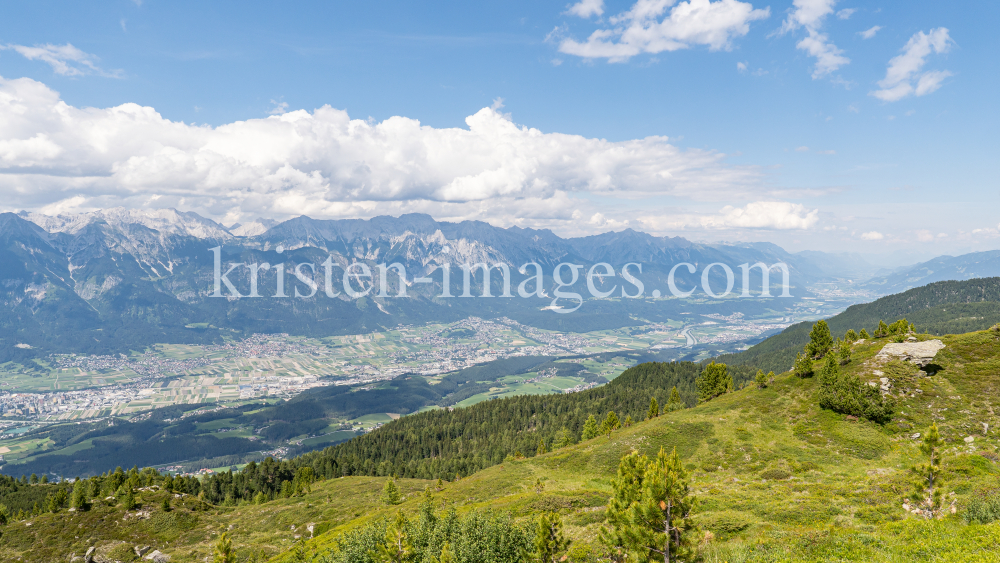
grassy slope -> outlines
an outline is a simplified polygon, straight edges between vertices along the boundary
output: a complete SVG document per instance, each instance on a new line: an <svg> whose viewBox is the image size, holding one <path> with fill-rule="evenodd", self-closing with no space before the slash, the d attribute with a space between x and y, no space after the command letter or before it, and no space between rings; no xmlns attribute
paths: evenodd
<svg viewBox="0 0 1000 563"><path fill-rule="evenodd" d="M883 297L873 302L854 305L827 320L834 337L842 337L849 328L859 332L863 328L873 333L880 320L890 323L903 317L915 324L918 331L938 335L963 333L985 329L1000 321L1000 277L940 282ZM717 360L730 365L745 365L752 368L749 374L758 369L779 372L790 368L796 356L808 341L813 322L798 323L742 352L720 356Z"/></svg>
<svg viewBox="0 0 1000 563"><path fill-rule="evenodd" d="M947 347L937 358L944 370L929 378L914 378L906 364L882 368L893 377L895 392L906 391L893 422L883 427L820 410L816 405L817 382L783 374L768 390L747 389L616 432L612 438L602 437L541 456L496 466L456 482L435 493L436 502L456 504L460 511L483 507L504 509L524 518L545 510L559 510L577 544L594 542L619 456L634 448L652 456L661 447L678 449L692 473L692 486L701 500L697 518L717 536L703 547L706 561L989 561L990 553L1000 549L1000 523L966 526L957 515L936 523L905 516L899 504L909 491L909 468L918 458L917 441L908 437L936 420L948 445L945 466L948 487L960 512L975 491L998 484L996 416L1000 401L1000 339L991 332L944 337ZM119 540L151 545L173 555L175 561L201 560L209 554L217 533L230 526L243 557L255 550L278 561L307 523L316 523L323 532L308 544L316 551L328 550L338 532L396 511L376 504L385 478L351 478L320 482L306 498L279 500L260 506L209 508L187 498L185 507L163 515L159 508L162 491L141 495L152 513L149 520L124 522L119 508L97 507L89 513L46 515L4 527L0 547L1 560L49 561L84 552L89 544ZM858 345L848 370L871 373L870 361L885 341ZM431 482L402 479L401 485L408 498L399 509L415 511L420 491ZM792 475L787 479L762 480L761 473L776 468ZM533 485L539 477L545 483L544 492L536 493ZM975 435L974 451L962 439ZM988 436L983 436L983 422L990 425Z"/></svg>

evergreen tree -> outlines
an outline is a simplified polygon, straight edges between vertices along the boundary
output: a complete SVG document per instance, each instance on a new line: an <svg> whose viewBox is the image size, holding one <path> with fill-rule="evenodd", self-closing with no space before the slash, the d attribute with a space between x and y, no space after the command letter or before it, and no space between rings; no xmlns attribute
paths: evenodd
<svg viewBox="0 0 1000 563"><path fill-rule="evenodd" d="M806 348L809 355L816 359L820 359L828 353L833 345L834 341L828 325L825 320L821 320L815 323L810 333L810 341Z"/></svg>
<svg viewBox="0 0 1000 563"><path fill-rule="evenodd" d="M612 494L605 512L607 525L599 530L599 539L606 551L607 559L619 563L625 562L628 557L629 546L628 539L628 530L631 524L630 517L631 507L640 500L643 487L643 480L649 461L647 457L639 454L635 449L620 460L616 476L611 480Z"/></svg>
<svg viewBox="0 0 1000 563"><path fill-rule="evenodd" d="M547 453L546 447L543 439L540 439L538 445L536 452L536 455L542 455L546 453Z"/></svg>
<svg viewBox="0 0 1000 563"><path fill-rule="evenodd" d="M843 339L848 342L853 343L857 341L859 337L857 333L852 329L848 329Z"/></svg>
<svg viewBox="0 0 1000 563"><path fill-rule="evenodd" d="M671 389L668 401L664 411L672 412L678 410L683 409L685 406L681 398L676 386L671 388Z"/></svg>
<svg viewBox="0 0 1000 563"><path fill-rule="evenodd" d="M633 423L633 421L630 416L631 415L626 415L626 417L622 425L626 428L630 427Z"/></svg>
<svg viewBox="0 0 1000 563"><path fill-rule="evenodd" d="M39 483L39 479L37 475L38 474L32 473L30 477L30 484L37 484Z"/></svg>
<svg viewBox="0 0 1000 563"><path fill-rule="evenodd" d="M133 491L131 487L127 487L123 497L122 502L123 506L126 511L133 510L137 507L136 500Z"/></svg>
<svg viewBox="0 0 1000 563"><path fill-rule="evenodd" d="M884 337L889 335L889 328L883 320L880 320L877 328L875 334L875 338L879 338Z"/></svg>
<svg viewBox="0 0 1000 563"><path fill-rule="evenodd" d="M402 501L401 494L393 476L387 479L381 495L381 501L387 505L399 505Z"/></svg>
<svg viewBox="0 0 1000 563"><path fill-rule="evenodd" d="M706 366L696 381L696 385L699 393L699 402L706 402L714 398L731 391L733 387L733 381L726 364L712 362Z"/></svg>
<svg viewBox="0 0 1000 563"><path fill-rule="evenodd" d="M7 525L11 519L11 515L10 511L6 505L0 503L0 526Z"/></svg>
<svg viewBox="0 0 1000 563"><path fill-rule="evenodd" d="M49 481L48 475L43 474L40 480L41 485L42 484L46 484L50 482Z"/></svg>
<svg viewBox="0 0 1000 563"><path fill-rule="evenodd" d="M568 446L574 444L573 436L570 430L564 426L557 436L556 441L556 447L560 448Z"/></svg>
<svg viewBox="0 0 1000 563"><path fill-rule="evenodd" d="M172 509L170 502L170 498L169 494L165 496L161 504L161 510L164 512L170 512Z"/></svg>
<svg viewBox="0 0 1000 563"><path fill-rule="evenodd" d="M443 545L440 555L438 559L438 563L458 563L454 553L450 547L450 543L446 541Z"/></svg>
<svg viewBox="0 0 1000 563"><path fill-rule="evenodd" d="M910 498L915 504L914 510L927 518L938 517L942 516L942 504L941 449L943 445L936 423L932 423L925 435L919 450L927 457L927 462L910 469L916 475L913 485L914 489Z"/></svg>
<svg viewBox="0 0 1000 563"><path fill-rule="evenodd" d="M864 340L870 339L870 336L866 329L862 329L859 335L860 339L866 339Z"/></svg>
<svg viewBox="0 0 1000 563"><path fill-rule="evenodd" d="M838 363L832 355L827 357L821 370L819 375L821 390L821 406L827 406L823 404L823 398L828 394L832 394L835 387L838 381L839 373Z"/></svg>
<svg viewBox="0 0 1000 563"><path fill-rule="evenodd" d="M393 522L387 529L384 542L378 545L376 557L377 561L388 563L408 563L416 561L416 553L410 537L410 524L402 511L398 511Z"/></svg>
<svg viewBox="0 0 1000 563"><path fill-rule="evenodd" d="M767 387L768 383L768 379L763 370L759 369L755 377L754 381L758 389L762 389Z"/></svg>
<svg viewBox="0 0 1000 563"><path fill-rule="evenodd" d="M801 378L806 378L810 377L814 374L812 361L810 358L808 353L804 354L800 353L797 354L793 370L795 375Z"/></svg>
<svg viewBox="0 0 1000 563"><path fill-rule="evenodd" d="M691 514L697 502L691 494L686 474L675 448L669 457L662 448L654 461L649 462L643 476L640 498L630 506L628 517L628 526L624 529L627 546L641 559L662 558L665 563L676 561L693 561L696 555L697 536L698 530L692 519Z"/></svg>
<svg viewBox="0 0 1000 563"><path fill-rule="evenodd" d="M562 522L558 515L551 513L544 513L539 518L537 523L535 541L535 559L540 563L556 563L562 560L563 555L568 549L571 542L565 538L562 529Z"/></svg>
<svg viewBox="0 0 1000 563"><path fill-rule="evenodd" d="M213 563L236 563L236 555L230 538L227 532L223 532L220 536L213 550Z"/></svg>
<svg viewBox="0 0 1000 563"><path fill-rule="evenodd" d="M600 434L607 434L610 439L612 432L620 428L620 421L615 412L614 411L610 411L602 423L600 429Z"/></svg>
<svg viewBox="0 0 1000 563"><path fill-rule="evenodd" d="M585 441L593 438L599 435L600 433L596 419L592 413L586 420L583 429L582 439Z"/></svg>
<svg viewBox="0 0 1000 563"><path fill-rule="evenodd" d="M88 488L85 482L79 478L75 481L71 501L71 507L83 512L89 508L88 497Z"/></svg>
<svg viewBox="0 0 1000 563"><path fill-rule="evenodd" d="M847 365L851 360L851 342L845 339L844 341L840 342L838 349L838 357L840 365Z"/></svg>
<svg viewBox="0 0 1000 563"><path fill-rule="evenodd" d="M651 397L650 402L649 408L647 414L647 419L655 418L659 416L659 406L655 397Z"/></svg>
<svg viewBox="0 0 1000 563"><path fill-rule="evenodd" d="M268 497L263 491L259 491L254 497L253 500L254 504L258 505L262 505L268 501Z"/></svg>

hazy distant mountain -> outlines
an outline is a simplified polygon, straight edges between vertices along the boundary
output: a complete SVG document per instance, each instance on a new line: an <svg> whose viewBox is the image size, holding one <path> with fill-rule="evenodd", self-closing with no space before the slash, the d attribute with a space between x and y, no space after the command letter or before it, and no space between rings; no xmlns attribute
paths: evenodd
<svg viewBox="0 0 1000 563"><path fill-rule="evenodd" d="M480 221L441 222L421 213L363 220L316 220L304 216L275 224L265 219L228 228L189 211L116 209L52 217L35 213L0 214L0 362L54 352L110 353L142 348L156 342L202 342L220 339L223 330L229 333L280 332L314 335L361 332L408 323L455 320L471 315L490 317L506 316L528 324L563 331L582 331L633 325L653 319L676 318L677 312L697 307L700 312L753 314L792 306L788 299L772 301L728 299L706 301L621 299L621 288L636 292L619 274L627 262L641 263L647 298L655 287L667 296L666 276L675 264L686 261L698 267L693 275L680 267L675 282L682 290L699 287L705 266L723 262L734 270L734 292L740 294L742 281L738 264L787 262L796 296L801 297L809 284L831 277L817 256L792 255L772 244L701 245L678 237L657 237L631 230L564 239L545 229L499 228ZM295 291L309 292L309 287L292 276L297 264L313 263L316 284L324 286L323 263L330 257L340 268L360 260L377 275L377 264L399 262L406 268L406 298L380 297L376 288L364 298L328 297L322 287L308 299L293 298ZM512 272L511 291L527 278L516 271L522 264L534 262L544 267L544 298L442 299L445 264L451 264L450 292L462 294L462 264L506 264ZM560 315L545 309L553 302L553 268L562 261L585 266L573 290L587 296L586 269L599 261L613 264L620 277L595 280L598 290L616 289L615 298L591 301L574 315ZM259 272L260 298L213 298L215 247L219 247L223 264L285 264L286 298L272 298L278 289L275 268ZM249 267L240 266L228 277L243 296L251 292ZM717 293L728 284L723 269L715 267L707 278ZM498 271L492 273L489 290L495 297L504 291ZM393 275L388 279L387 296L398 295L401 281ZM472 277L472 294L484 294L482 274ZM759 275L753 275L751 289L760 289ZM334 277L339 291L342 269ZM781 275L773 274L772 285L780 283Z"/></svg>
<svg viewBox="0 0 1000 563"><path fill-rule="evenodd" d="M934 282L950 280L965 280L1000 276L1000 250L971 253L955 257L943 256L906 268L899 269L892 273L872 278L865 283L864 287L884 295L901 292L911 288L920 287Z"/></svg>

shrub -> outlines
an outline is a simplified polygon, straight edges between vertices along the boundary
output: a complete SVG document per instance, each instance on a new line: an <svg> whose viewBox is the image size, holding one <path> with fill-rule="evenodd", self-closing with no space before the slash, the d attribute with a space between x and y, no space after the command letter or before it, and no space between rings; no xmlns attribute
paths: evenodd
<svg viewBox="0 0 1000 563"><path fill-rule="evenodd" d="M109 559L113 561L128 562L138 560L138 557L131 545L124 543L120 543L107 551L106 559Z"/></svg>
<svg viewBox="0 0 1000 563"><path fill-rule="evenodd" d="M724 512L718 514L712 515L705 519L704 523L704 527L720 535L729 535L738 533L750 527L753 522L741 513L729 512Z"/></svg>
<svg viewBox="0 0 1000 563"><path fill-rule="evenodd" d="M774 480L782 480L787 479L791 477L791 473L783 469L777 468L773 468L763 471L760 475L761 479Z"/></svg>
<svg viewBox="0 0 1000 563"><path fill-rule="evenodd" d="M993 491L974 496L963 514L963 518L967 524L986 524L1000 520L1000 492Z"/></svg>

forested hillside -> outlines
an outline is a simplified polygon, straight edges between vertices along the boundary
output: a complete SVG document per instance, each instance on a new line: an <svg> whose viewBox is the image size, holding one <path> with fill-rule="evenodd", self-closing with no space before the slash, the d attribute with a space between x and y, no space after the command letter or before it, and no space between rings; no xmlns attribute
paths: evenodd
<svg viewBox="0 0 1000 563"><path fill-rule="evenodd" d="M840 337L849 329L874 331L881 319L889 323L904 317L916 326L917 331L935 335L964 333L985 329L1000 321L1000 277L962 281L943 281L882 298L870 303L854 305L827 321L834 336ZM731 366L742 377L759 369L780 373L791 368L797 354L808 341L812 322L802 322L789 327L782 332L742 352L720 356L717 360Z"/></svg>
<svg viewBox="0 0 1000 563"><path fill-rule="evenodd" d="M692 407L696 402L695 382L701 367L691 362L675 363L646 363L631 368L607 385L579 393L559 395L525 395L483 402L463 409L428 411L399 419L361 437L304 456L312 466L318 457L328 461L340 475L396 475L410 477L450 479L457 475L465 476L501 462L508 456L537 454L541 443L545 450L552 450L559 440L580 441L588 416L602 417L613 410L622 422L628 417L636 421L645 419L651 398L655 398L660 405L667 405L672 387L677 388L683 401ZM564 437L560 435L564 428L569 433Z"/></svg>

